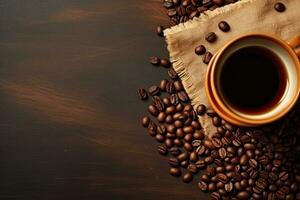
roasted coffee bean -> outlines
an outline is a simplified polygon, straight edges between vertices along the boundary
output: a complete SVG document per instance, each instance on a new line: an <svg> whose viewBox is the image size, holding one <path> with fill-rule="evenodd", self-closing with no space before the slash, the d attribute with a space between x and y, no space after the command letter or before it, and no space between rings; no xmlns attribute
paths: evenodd
<svg viewBox="0 0 300 200"><path fill-rule="evenodd" d="M160 90L158 86L154 85L150 87L148 91L150 95L154 96L159 94Z"/></svg>
<svg viewBox="0 0 300 200"><path fill-rule="evenodd" d="M182 84L180 80L179 82L178 80L174 82L174 85L177 92L178 90L178 92L184 89Z"/></svg>
<svg viewBox="0 0 300 200"><path fill-rule="evenodd" d="M177 177L181 176L181 172L180 168L170 168L169 173L173 176Z"/></svg>
<svg viewBox="0 0 300 200"><path fill-rule="evenodd" d="M217 5L217 6L221 6L225 4L225 0L213 0L213 3Z"/></svg>
<svg viewBox="0 0 300 200"><path fill-rule="evenodd" d="M213 146L217 148L219 148L223 145L222 144L221 140L217 138L213 138L212 141Z"/></svg>
<svg viewBox="0 0 300 200"><path fill-rule="evenodd" d="M165 136L160 134L158 134L154 137L156 138L157 142L162 143L165 141Z"/></svg>
<svg viewBox="0 0 300 200"><path fill-rule="evenodd" d="M228 32L230 29L230 25L225 21L221 21L218 25L219 29L224 32Z"/></svg>
<svg viewBox="0 0 300 200"><path fill-rule="evenodd" d="M280 2L279 2L274 5L274 9L279 12L284 12L286 8L284 4Z"/></svg>
<svg viewBox="0 0 300 200"><path fill-rule="evenodd" d="M205 152L206 150L204 146L203 145L199 145L201 146L197 147L196 151L199 156L202 156Z"/></svg>
<svg viewBox="0 0 300 200"><path fill-rule="evenodd" d="M231 193L233 190L233 184L234 183L230 182L226 184L225 183L224 189L225 187L225 191L228 193Z"/></svg>
<svg viewBox="0 0 300 200"><path fill-rule="evenodd" d="M170 97L171 104L173 105L177 105L179 103L179 99L177 94L172 94Z"/></svg>
<svg viewBox="0 0 300 200"><path fill-rule="evenodd" d="M160 112L158 116L157 117L158 122L162 123L163 122L164 122L167 116L165 112Z"/></svg>
<svg viewBox="0 0 300 200"><path fill-rule="evenodd" d="M213 192L216 191L217 188L216 187L215 183L209 183L208 186L208 190L209 192Z"/></svg>
<svg viewBox="0 0 300 200"><path fill-rule="evenodd" d="M148 110L150 114L156 117L157 115L158 117L159 111L158 110L154 105L150 104L148 107Z"/></svg>
<svg viewBox="0 0 300 200"><path fill-rule="evenodd" d="M169 151L171 155L176 156L178 156L181 152L179 148L177 147L172 147Z"/></svg>
<svg viewBox="0 0 300 200"><path fill-rule="evenodd" d="M184 149L189 152L193 151L193 146L189 143L185 142L184 145Z"/></svg>
<svg viewBox="0 0 300 200"><path fill-rule="evenodd" d="M163 135L167 134L166 133L166 129L164 125L161 124L157 126L157 133Z"/></svg>
<svg viewBox="0 0 300 200"><path fill-rule="evenodd" d="M189 101L189 98L186 92L184 91L180 91L178 94L179 99L183 102L185 102Z"/></svg>
<svg viewBox="0 0 300 200"><path fill-rule="evenodd" d="M160 65L161 60L157 57L155 56L149 58L149 62L153 65L156 66Z"/></svg>
<svg viewBox="0 0 300 200"><path fill-rule="evenodd" d="M198 161L198 156L197 152L193 151L190 155L190 160L191 162L195 162Z"/></svg>
<svg viewBox="0 0 300 200"><path fill-rule="evenodd" d="M148 127L151 120L149 117L146 116L142 118L142 126L146 128Z"/></svg>
<svg viewBox="0 0 300 200"><path fill-rule="evenodd" d="M222 159L226 158L227 154L227 152L225 148L220 148L218 152L219 152L219 157Z"/></svg>
<svg viewBox="0 0 300 200"><path fill-rule="evenodd" d="M173 140L171 140L174 138L170 139L171 138L167 138L165 141L165 146L166 144L167 148L170 148L174 146L174 144Z"/></svg>
<svg viewBox="0 0 300 200"><path fill-rule="evenodd" d="M148 95L145 89L141 88L139 89L138 90L138 94L140 99L143 100L147 100L148 99Z"/></svg>
<svg viewBox="0 0 300 200"><path fill-rule="evenodd" d="M156 96L154 96L153 99L153 106L154 104L156 108L161 112L165 110L165 105L160 97Z"/></svg>
<svg viewBox="0 0 300 200"><path fill-rule="evenodd" d="M212 43L216 41L217 39L217 35L213 32L208 33L205 37L206 41L210 43Z"/></svg>
<svg viewBox="0 0 300 200"><path fill-rule="evenodd" d="M210 156L206 157L205 156L204 161L208 164L212 164L214 161L214 159Z"/></svg>
<svg viewBox="0 0 300 200"><path fill-rule="evenodd" d="M225 184L227 183L228 179L228 177L224 174L220 173L216 175L218 180L219 181Z"/></svg>
<svg viewBox="0 0 300 200"><path fill-rule="evenodd" d="M179 167L180 162L178 162L180 161L176 158L173 157L169 159L168 162L172 167Z"/></svg>
<svg viewBox="0 0 300 200"><path fill-rule="evenodd" d="M170 78L174 80L178 79L178 75L174 69L172 68L171 67L168 71L168 74Z"/></svg>
<svg viewBox="0 0 300 200"><path fill-rule="evenodd" d="M211 195L211 199L214 200L221 200L221 195L217 192L213 192Z"/></svg>
<svg viewBox="0 0 300 200"><path fill-rule="evenodd" d="M201 181L198 183L198 187L201 191L206 192L208 188L207 184L203 181Z"/></svg>
<svg viewBox="0 0 300 200"><path fill-rule="evenodd" d="M165 68L170 68L172 64L171 63L169 60L170 59L161 59L160 63L160 67L161 66Z"/></svg>
<svg viewBox="0 0 300 200"><path fill-rule="evenodd" d="M177 15L177 13L176 9L168 9L167 11L167 15L170 17L175 17L173 16Z"/></svg>
<svg viewBox="0 0 300 200"><path fill-rule="evenodd" d="M288 179L289 175L286 171L282 171L279 175L279 179L282 181L286 181Z"/></svg>
<svg viewBox="0 0 300 200"><path fill-rule="evenodd" d="M242 191L237 194L237 198L242 200L246 199L244 200L249 199L250 195L249 192L245 191Z"/></svg>
<svg viewBox="0 0 300 200"><path fill-rule="evenodd" d="M164 28L161 26L157 26L156 30L156 34L161 37L165 36L164 35L163 30L164 32Z"/></svg>
<svg viewBox="0 0 300 200"><path fill-rule="evenodd" d="M208 8L214 5L213 0L203 0L202 2L203 6L207 7Z"/></svg>
<svg viewBox="0 0 300 200"><path fill-rule="evenodd" d="M174 139L174 144L178 147L184 146L183 145L183 144L181 140L179 139Z"/></svg>
<svg viewBox="0 0 300 200"><path fill-rule="evenodd" d="M258 167L258 162L254 159L250 159L249 162L250 167L254 169Z"/></svg>
<svg viewBox="0 0 300 200"><path fill-rule="evenodd" d="M198 55L203 55L206 51L206 50L205 46L201 45L195 48L195 53Z"/></svg>
<svg viewBox="0 0 300 200"><path fill-rule="evenodd" d="M206 113L206 106L202 104L201 104L197 107L196 111L198 115L202 115Z"/></svg>
<svg viewBox="0 0 300 200"><path fill-rule="evenodd" d="M240 164L242 165L246 165L249 159L249 157L245 154L243 154L240 158Z"/></svg>
<svg viewBox="0 0 300 200"><path fill-rule="evenodd" d="M168 152L167 148L165 146L161 145L159 145L157 149L160 154L162 155L166 155Z"/></svg>
<svg viewBox="0 0 300 200"><path fill-rule="evenodd" d="M218 127L222 125L221 122L221 118L217 116L216 116L214 117L213 117L212 121L214 126Z"/></svg>
<svg viewBox="0 0 300 200"><path fill-rule="evenodd" d="M203 63L208 64L209 64L210 61L213 55L209 52L206 52L204 55L202 61L203 59Z"/></svg>
<svg viewBox="0 0 300 200"><path fill-rule="evenodd" d="M197 140L203 140L205 136L204 133L203 129L202 129L198 131L193 134L193 137ZM196 128L195 125L194 128ZM192 125L193 127L193 124Z"/></svg>
<svg viewBox="0 0 300 200"><path fill-rule="evenodd" d="M160 81L159 88L161 91L166 91L166 85L167 85L169 81L164 79Z"/></svg>
<svg viewBox="0 0 300 200"><path fill-rule="evenodd" d="M182 180L184 183L190 183L193 179L193 174L191 172L187 172L187 173L183 175Z"/></svg>
<svg viewBox="0 0 300 200"><path fill-rule="evenodd" d="M196 164L191 163L191 164L188 165L187 169L194 174L196 174L198 172L198 168L197 168Z"/></svg>
<svg viewBox="0 0 300 200"><path fill-rule="evenodd" d="M183 161L182 161L180 165L182 166L180 167L187 168L189 164L189 161L187 160Z"/></svg>
<svg viewBox="0 0 300 200"><path fill-rule="evenodd" d="M187 160L189 158L189 154L187 152L183 152L185 153L181 153L178 157L178 160L182 162L183 161Z"/></svg>
<svg viewBox="0 0 300 200"><path fill-rule="evenodd" d="M173 82L168 82L166 86L166 92L170 94L174 93L175 91L175 87Z"/></svg>

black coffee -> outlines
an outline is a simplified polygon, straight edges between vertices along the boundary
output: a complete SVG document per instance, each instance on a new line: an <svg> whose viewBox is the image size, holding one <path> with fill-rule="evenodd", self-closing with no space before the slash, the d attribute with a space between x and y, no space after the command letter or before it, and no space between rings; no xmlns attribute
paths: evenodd
<svg viewBox="0 0 300 200"><path fill-rule="evenodd" d="M233 53L224 64L221 72L220 85L221 92L226 102L232 107L240 111L252 114L264 112L274 107L280 100L285 90L287 82L287 77L285 69L281 60L276 54L266 48L253 46L255 47L245 47Z"/></svg>

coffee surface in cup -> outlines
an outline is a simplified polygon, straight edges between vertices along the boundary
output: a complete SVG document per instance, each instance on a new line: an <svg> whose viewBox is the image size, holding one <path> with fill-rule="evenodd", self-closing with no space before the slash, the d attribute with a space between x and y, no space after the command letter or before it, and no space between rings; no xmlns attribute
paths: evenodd
<svg viewBox="0 0 300 200"><path fill-rule="evenodd" d="M235 109L244 113L257 114L270 110L276 106L284 94L287 83L287 74L284 67L284 64L278 55L272 51L264 47L256 46L242 48L236 51L229 56L221 68L220 82L221 95L226 104Z"/></svg>

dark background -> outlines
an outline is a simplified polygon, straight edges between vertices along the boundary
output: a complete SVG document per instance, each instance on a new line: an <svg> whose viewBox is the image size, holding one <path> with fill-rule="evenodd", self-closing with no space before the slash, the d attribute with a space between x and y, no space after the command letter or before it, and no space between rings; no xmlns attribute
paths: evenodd
<svg viewBox="0 0 300 200"><path fill-rule="evenodd" d="M155 142L147 134L140 124L140 119L145 113L146 104L141 103L137 97L137 88L149 86L158 82L162 77L166 77L166 71L153 67L146 62L151 55L167 56L164 40L157 37L153 31L158 24L167 25L168 20L159 0L5 0L0 0L0 152L0 199L33 200L64 200L68 199L79 200L98 200L137 199L141 200L170 199L204 199L202 194L196 187L196 181L187 185L169 175L167 162L157 154Z"/></svg>

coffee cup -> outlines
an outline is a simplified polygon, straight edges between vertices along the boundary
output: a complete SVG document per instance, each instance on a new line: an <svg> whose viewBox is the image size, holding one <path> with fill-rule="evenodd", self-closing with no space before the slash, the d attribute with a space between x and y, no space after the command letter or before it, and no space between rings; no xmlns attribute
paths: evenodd
<svg viewBox="0 0 300 200"><path fill-rule="evenodd" d="M214 55L209 64L206 76L206 92L209 102L214 110L225 120L236 125L243 126L257 126L273 122L287 114L298 100L300 89L300 36L287 41L285 41L278 37L267 33L249 33L237 37L233 39L226 44Z"/></svg>

